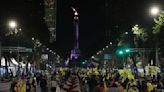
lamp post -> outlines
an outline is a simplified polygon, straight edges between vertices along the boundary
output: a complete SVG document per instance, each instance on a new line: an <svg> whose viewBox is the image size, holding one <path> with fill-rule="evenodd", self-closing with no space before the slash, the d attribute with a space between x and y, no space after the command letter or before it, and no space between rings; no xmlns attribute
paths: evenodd
<svg viewBox="0 0 164 92"><path fill-rule="evenodd" d="M10 34L12 35L13 34L17 35L18 33L19 31L20 33L21 29L18 29L18 26L16 21L14 20L10 20L8 23L8 25L11 30ZM20 65L19 58L19 50L18 48L17 56L17 60L19 64L18 64L18 72L20 72L20 66L19 65ZM18 39L17 47L19 47L19 41Z"/></svg>
<svg viewBox="0 0 164 92"><path fill-rule="evenodd" d="M16 21L12 20L10 21L9 22L9 26L10 28L14 29L18 26L17 25Z"/></svg>
<svg viewBox="0 0 164 92"><path fill-rule="evenodd" d="M159 62L158 51L158 41L159 39L157 35L155 46L155 61L157 66L159 66ZM160 8L156 6L154 6L150 8L150 13L152 16L156 16L159 15L160 11Z"/></svg>
<svg viewBox="0 0 164 92"><path fill-rule="evenodd" d="M154 6L150 8L150 14L153 16L155 16L159 14L160 12L160 11L159 7L155 6Z"/></svg>

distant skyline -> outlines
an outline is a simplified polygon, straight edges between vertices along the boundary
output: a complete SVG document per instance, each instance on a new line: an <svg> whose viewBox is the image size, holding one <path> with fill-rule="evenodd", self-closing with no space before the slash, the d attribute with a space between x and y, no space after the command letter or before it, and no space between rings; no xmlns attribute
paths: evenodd
<svg viewBox="0 0 164 92"><path fill-rule="evenodd" d="M73 47L73 42L74 37L73 28L73 13L71 9L72 6L79 6L80 26L80 48L82 51L82 55L89 57L91 56L101 49L111 41L114 43L119 33L129 31L133 25L138 24L144 27L151 28L153 24L153 17L149 16L149 11L150 6L155 5L159 5L163 9L164 0L58 0L57 13L57 32L56 36L57 36L56 42L50 44L48 40L49 32L47 28L43 19L44 15L44 9L43 0L1 0L0 7L0 22L1 26L0 29L6 31L7 29L5 25L8 18L13 18L17 20L25 36L29 39L33 36L40 39L40 41L51 49L57 52L61 56L65 59L69 56L70 52Z"/></svg>

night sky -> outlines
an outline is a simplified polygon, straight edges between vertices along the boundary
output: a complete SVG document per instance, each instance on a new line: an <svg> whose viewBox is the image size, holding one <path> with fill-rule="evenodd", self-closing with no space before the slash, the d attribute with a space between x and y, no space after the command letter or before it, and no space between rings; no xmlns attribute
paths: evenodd
<svg viewBox="0 0 164 92"><path fill-rule="evenodd" d="M19 25L22 29L25 38L30 40L32 37L39 38L41 42L51 49L55 51L65 59L69 55L71 50L73 47L74 32L73 27L73 13L71 7L74 6L78 6L79 10L80 18L80 48L84 57L89 57L94 54L99 50L106 46L110 41L115 42L117 37L121 33L127 31L131 31L131 27L136 24L143 25L141 26L150 28L153 24L153 17L151 17L148 10L153 5L157 5L161 6L161 10L163 8L164 2L163 0L58 0L57 13L57 38L55 43L49 43L49 33L47 29L43 18L44 16L44 9L43 0L0 0L0 24L1 24L0 28L2 33L7 31L6 22L7 24L8 19L14 19L18 21ZM6 41L2 34L2 40Z"/></svg>

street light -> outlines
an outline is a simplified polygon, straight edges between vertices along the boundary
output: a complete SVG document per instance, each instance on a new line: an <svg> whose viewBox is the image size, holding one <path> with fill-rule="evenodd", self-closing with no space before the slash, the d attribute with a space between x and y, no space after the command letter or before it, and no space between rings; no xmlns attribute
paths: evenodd
<svg viewBox="0 0 164 92"><path fill-rule="evenodd" d="M17 25L16 21L12 20L10 21L9 22L9 27L13 29L17 27Z"/></svg>
<svg viewBox="0 0 164 92"><path fill-rule="evenodd" d="M8 20L8 25L6 26L8 26L10 30L9 33L5 34L8 35L14 35L12 34L17 35L19 35L17 34L23 30L20 28L18 28L17 22L14 20L10 20L9 22Z"/></svg>
<svg viewBox="0 0 164 92"><path fill-rule="evenodd" d="M34 39L36 38L32 37L32 41L36 40Z"/></svg>
<svg viewBox="0 0 164 92"><path fill-rule="evenodd" d="M159 7L155 6L153 6L152 8L151 6L150 13L150 14L154 16L158 15L160 11Z"/></svg>
<svg viewBox="0 0 164 92"><path fill-rule="evenodd" d="M91 59L92 57L92 59L96 57L92 56Z"/></svg>
<svg viewBox="0 0 164 92"><path fill-rule="evenodd" d="M128 35L128 32L125 32L126 35Z"/></svg>
<svg viewBox="0 0 164 92"><path fill-rule="evenodd" d="M111 45L114 43L110 42L110 46Z"/></svg>
<svg viewBox="0 0 164 92"><path fill-rule="evenodd" d="M155 6L150 9L150 12L152 16L156 16L156 15L159 15L160 12L162 11L160 9L159 7ZM157 66L159 65L159 57L158 57L158 40L156 41L156 46L155 46L155 61L156 61ZM156 38L159 39L159 38ZM158 37L158 36L157 36Z"/></svg>
<svg viewBox="0 0 164 92"><path fill-rule="evenodd" d="M109 46L106 46L107 49Z"/></svg>
<svg viewBox="0 0 164 92"><path fill-rule="evenodd" d="M46 50L49 50L49 48L46 48Z"/></svg>
<svg viewBox="0 0 164 92"><path fill-rule="evenodd" d="M17 24L15 20L10 20L8 23L9 28L13 29L12 30L11 34L14 34L18 36L17 34L18 34L19 31L20 33L21 29L20 27L18 30L17 25ZM17 53L18 67L18 72L20 72L20 68L19 55L20 57L19 48ZM19 41L18 39L17 47L19 47Z"/></svg>

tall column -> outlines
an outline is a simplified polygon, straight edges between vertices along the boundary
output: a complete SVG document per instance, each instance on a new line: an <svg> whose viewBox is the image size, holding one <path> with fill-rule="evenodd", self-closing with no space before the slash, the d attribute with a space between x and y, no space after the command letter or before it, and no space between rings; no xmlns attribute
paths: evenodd
<svg viewBox="0 0 164 92"><path fill-rule="evenodd" d="M71 51L70 60L74 59L78 59L80 55L79 42L79 20L78 13L77 9L73 8L72 9L74 13L74 21L73 19L75 33L75 40L74 47Z"/></svg>

